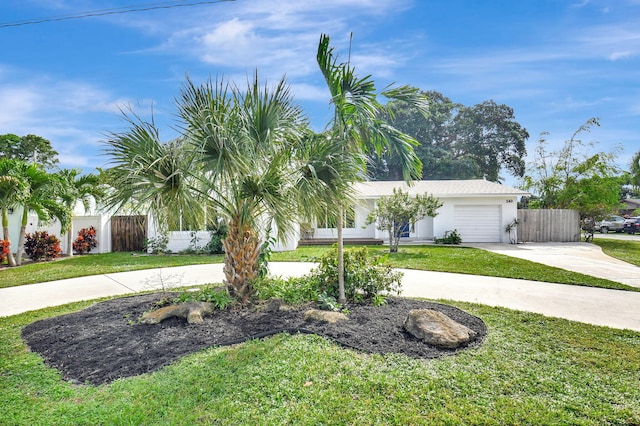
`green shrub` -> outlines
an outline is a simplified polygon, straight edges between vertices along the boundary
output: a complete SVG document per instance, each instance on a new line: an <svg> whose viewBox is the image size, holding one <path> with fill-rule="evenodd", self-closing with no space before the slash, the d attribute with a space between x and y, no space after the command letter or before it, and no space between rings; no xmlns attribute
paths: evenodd
<svg viewBox="0 0 640 426"><path fill-rule="evenodd" d="M351 302L364 302L382 304L386 294L394 293L399 295L401 283L402 273L396 271L380 257L370 257L366 247L348 249L344 251L344 266L345 298ZM310 272L310 278L315 281L318 286L318 292L338 299L338 268L337 249L333 248L319 259L319 267Z"/></svg>
<svg viewBox="0 0 640 426"><path fill-rule="evenodd" d="M456 245L461 244L462 240L461 236L458 233L456 229L455 229L451 231L445 231L443 238L436 238L435 241L436 244L452 244Z"/></svg>
<svg viewBox="0 0 640 426"><path fill-rule="evenodd" d="M196 301L213 303L216 308L222 310L233 304L234 300L223 287L211 286L206 286L196 291L186 291L181 293L178 297L174 299L174 303L189 302L198 302Z"/></svg>
<svg viewBox="0 0 640 426"><path fill-rule="evenodd" d="M26 234L25 239L25 248L24 246L25 253L31 260L36 261L44 259L49 260L59 257L61 253L60 240L54 235L50 235L45 231L37 231L32 234Z"/></svg>
<svg viewBox="0 0 640 426"><path fill-rule="evenodd" d="M297 305L316 300L318 296L318 288L316 280L312 279L306 275L302 277L291 277L287 278L275 277L266 277L260 278L253 282L253 286L256 292L256 297L261 300L267 300L273 298L281 299L285 303L293 305Z"/></svg>

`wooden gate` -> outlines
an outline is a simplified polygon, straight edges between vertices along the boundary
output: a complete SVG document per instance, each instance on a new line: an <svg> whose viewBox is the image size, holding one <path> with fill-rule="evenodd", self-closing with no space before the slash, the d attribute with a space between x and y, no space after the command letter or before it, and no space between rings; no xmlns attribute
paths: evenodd
<svg viewBox="0 0 640 426"><path fill-rule="evenodd" d="M517 227L518 240L524 242L580 242L580 231L579 212L576 210L552 209L543 209L523 210L519 209L517 213L519 223Z"/></svg>
<svg viewBox="0 0 640 426"><path fill-rule="evenodd" d="M113 216L111 219L111 239L113 252L134 251L140 251L144 250L144 242L147 237L147 217L142 215L135 216Z"/></svg>

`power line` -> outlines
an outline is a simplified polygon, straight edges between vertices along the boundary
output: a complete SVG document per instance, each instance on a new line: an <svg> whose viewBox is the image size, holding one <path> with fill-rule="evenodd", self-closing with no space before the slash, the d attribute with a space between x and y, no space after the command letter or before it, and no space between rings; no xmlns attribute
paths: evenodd
<svg viewBox="0 0 640 426"><path fill-rule="evenodd" d="M0 23L0 28L13 27L59 21L109 15L120 14L161 9L167 9L181 7L187 7L236 1L234 0L220 0L200 1L176 4L177 1L181 2L186 0L174 0L170 1L136 5L82 12L71 14L25 20Z"/></svg>

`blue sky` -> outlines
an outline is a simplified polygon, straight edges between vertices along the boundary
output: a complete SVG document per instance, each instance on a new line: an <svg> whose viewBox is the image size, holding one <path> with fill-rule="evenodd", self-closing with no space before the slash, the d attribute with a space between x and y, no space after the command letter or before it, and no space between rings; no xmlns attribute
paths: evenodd
<svg viewBox="0 0 640 426"><path fill-rule="evenodd" d="M598 142L594 150L609 151L619 145L618 164L628 171L631 156L640 149L640 0L239 0L225 2L0 28L0 133L35 134L48 138L58 152L61 167L80 167L88 171L105 165L106 158L100 154L105 133L124 130L118 109L131 105L140 116L149 117L151 110L164 138L175 137L175 99L187 74L196 82L215 76L228 76L242 86L256 68L261 78L275 83L285 73L295 96L318 131L330 117L327 91L314 59L320 33L328 33L342 58L347 58L349 35L353 33L351 61L360 75L372 74L380 90L389 83L408 84L427 90L437 90L460 104L471 105L490 99L513 107L517 121L529 131L528 149L530 158L541 132L551 132L547 139L554 150L590 117L599 117L602 124L583 139ZM152 0L1 0L0 25L4 23L144 4L194 4L197 0L166 1Z"/></svg>

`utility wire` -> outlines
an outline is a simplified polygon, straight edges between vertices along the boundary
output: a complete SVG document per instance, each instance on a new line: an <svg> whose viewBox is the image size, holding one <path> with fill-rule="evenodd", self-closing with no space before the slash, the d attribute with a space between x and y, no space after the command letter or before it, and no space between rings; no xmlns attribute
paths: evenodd
<svg viewBox="0 0 640 426"><path fill-rule="evenodd" d="M176 1L185 1L183 0L175 0L171 1L145 4L137 5L125 6L117 8L104 9L50 17L0 23L0 28L13 27L59 21L109 15L120 14L161 9L167 9L181 7L187 7L235 1L236 0L214 0L193 2L176 4Z"/></svg>

